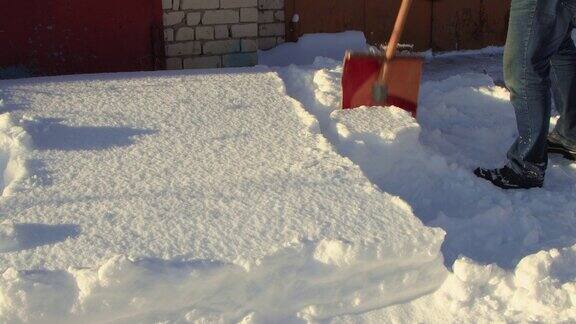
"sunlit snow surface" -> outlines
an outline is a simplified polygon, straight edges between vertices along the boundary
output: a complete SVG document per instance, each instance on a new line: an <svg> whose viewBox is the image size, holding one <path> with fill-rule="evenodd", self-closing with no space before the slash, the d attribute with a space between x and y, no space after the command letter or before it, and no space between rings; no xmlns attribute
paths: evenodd
<svg viewBox="0 0 576 324"><path fill-rule="evenodd" d="M514 116L507 92L501 85L500 55L494 50L470 56L446 55L427 59L417 122L399 108L363 108L351 111L339 111L341 66L338 61L313 57L326 47L321 42L333 38L359 45L363 40L360 33L317 36L317 50L310 35L307 55L312 65L218 70L93 75L1 81L0 86L3 113L0 123L0 153L4 192L0 202L0 321L7 322L228 323L291 323L325 321L339 323L526 321L556 322L576 319L576 168L559 157L552 157L545 188L523 192L503 192L472 176L474 166L499 166L514 135ZM267 54L267 60L294 57L299 45L287 45ZM343 49L336 43L330 56L341 57Z"/></svg>

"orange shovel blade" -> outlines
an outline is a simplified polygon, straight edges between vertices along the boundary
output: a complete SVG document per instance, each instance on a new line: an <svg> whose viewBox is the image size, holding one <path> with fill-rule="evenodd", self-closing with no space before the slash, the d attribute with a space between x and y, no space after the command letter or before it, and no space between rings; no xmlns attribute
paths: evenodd
<svg viewBox="0 0 576 324"><path fill-rule="evenodd" d="M342 82L342 108L347 109L363 106L375 106L380 104L373 101L373 88L376 82L384 60L383 56L375 55L347 53L344 63ZM422 67L422 58L414 56L398 56L388 62L388 92L385 105L389 106L393 105L408 111L416 117L419 90Z"/></svg>

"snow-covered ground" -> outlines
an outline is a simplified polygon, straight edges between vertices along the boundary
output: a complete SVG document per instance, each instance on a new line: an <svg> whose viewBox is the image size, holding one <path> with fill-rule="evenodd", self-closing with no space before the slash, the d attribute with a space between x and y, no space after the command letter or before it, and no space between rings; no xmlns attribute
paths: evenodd
<svg viewBox="0 0 576 324"><path fill-rule="evenodd" d="M506 193L472 176L474 166L497 166L504 161L505 152L514 137L514 114L502 82L499 50L435 56L428 54L421 92L418 121L395 107L339 110L341 61L346 44L359 49L364 42L362 34L351 32L338 35L318 35L261 54L261 62L272 65L290 62L300 65L232 69L87 75L0 81L0 164L2 192L0 206L0 322L15 323L158 323L382 323L399 322L454 323L499 322L574 322L576 318L576 166L553 156L544 189Z"/></svg>

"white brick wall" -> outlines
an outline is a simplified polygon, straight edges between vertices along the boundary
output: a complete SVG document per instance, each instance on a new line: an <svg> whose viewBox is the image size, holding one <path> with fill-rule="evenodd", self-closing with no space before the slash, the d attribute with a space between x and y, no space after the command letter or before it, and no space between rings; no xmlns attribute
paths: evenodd
<svg viewBox="0 0 576 324"><path fill-rule="evenodd" d="M200 24L201 20L201 13L199 12L191 12L186 15L186 21L187 25L191 26L195 26Z"/></svg>
<svg viewBox="0 0 576 324"><path fill-rule="evenodd" d="M239 15L239 11L235 10L210 10L203 13L202 24L206 25L219 24L228 24L239 23L240 21Z"/></svg>
<svg viewBox="0 0 576 324"><path fill-rule="evenodd" d="M258 6L260 10L264 10L275 9L279 10L284 9L284 0L258 0Z"/></svg>
<svg viewBox="0 0 576 324"><path fill-rule="evenodd" d="M285 22L284 0L258 0L258 6L259 12L258 21L259 37L258 41L259 45L259 49L265 50L270 49L284 42L285 36Z"/></svg>
<svg viewBox="0 0 576 324"><path fill-rule="evenodd" d="M220 0L181 0L180 10L185 10L190 10L188 9L194 10L211 9L215 9L219 8L220 4Z"/></svg>
<svg viewBox="0 0 576 324"><path fill-rule="evenodd" d="M249 24L233 25L231 27L231 33L233 38L244 38L257 37L258 35L258 25L255 23L251 23L253 24Z"/></svg>
<svg viewBox="0 0 576 324"><path fill-rule="evenodd" d="M240 40L230 39L232 40L218 40L206 42L204 45L203 52L205 54L211 55L216 54L222 54L240 52Z"/></svg>
<svg viewBox="0 0 576 324"><path fill-rule="evenodd" d="M162 0L162 8L165 9L172 9L172 0Z"/></svg>
<svg viewBox="0 0 576 324"><path fill-rule="evenodd" d="M241 8L240 13L240 21L243 22L257 22L258 20L258 10L255 8Z"/></svg>
<svg viewBox="0 0 576 324"><path fill-rule="evenodd" d="M168 13L164 13L163 20L165 26L170 26L178 24L182 22L185 16L183 12L170 12Z"/></svg>
<svg viewBox="0 0 576 324"><path fill-rule="evenodd" d="M196 28L196 38L199 40L212 40L215 38L214 35L214 27L212 26L200 26Z"/></svg>
<svg viewBox="0 0 576 324"><path fill-rule="evenodd" d="M188 27L180 27L176 32L175 40L178 41L194 40L195 31L194 28Z"/></svg>
<svg viewBox="0 0 576 324"><path fill-rule="evenodd" d="M227 25L219 25L214 27L215 29L215 38L218 39L222 39L229 38L230 33L229 30L229 26Z"/></svg>
<svg viewBox="0 0 576 324"><path fill-rule="evenodd" d="M284 0L162 0L165 28L164 33L166 60L166 68L171 69L194 68L212 68L253 65L257 64L257 50L271 48L283 42L285 37L284 24Z"/></svg>
<svg viewBox="0 0 576 324"><path fill-rule="evenodd" d="M220 0L220 7L223 8L237 8L256 7L257 5L257 0Z"/></svg>

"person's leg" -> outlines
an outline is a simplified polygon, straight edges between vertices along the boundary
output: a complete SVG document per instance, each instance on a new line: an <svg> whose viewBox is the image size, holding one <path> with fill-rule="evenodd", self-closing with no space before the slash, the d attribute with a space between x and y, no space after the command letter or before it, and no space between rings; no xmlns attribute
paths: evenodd
<svg viewBox="0 0 576 324"><path fill-rule="evenodd" d="M558 0L512 0L512 6L507 40L505 50L504 64L505 82L511 94L511 101L515 109L519 136L508 152L509 162L508 166L518 174L543 179L547 163L546 138L548 133L551 104L550 85L550 59L559 49L564 42L571 26L571 17Z"/></svg>
<svg viewBox="0 0 576 324"><path fill-rule="evenodd" d="M550 136L550 140L555 144L559 144L567 148L576 150L576 47L570 33L568 33L558 52L551 58L551 76L553 93L555 106L560 115L560 117L554 130ZM573 10L576 8L567 7ZM572 14L576 14L576 9ZM574 25L570 27L573 29Z"/></svg>
<svg viewBox="0 0 576 324"><path fill-rule="evenodd" d="M550 58L557 53L564 41L571 25L571 16L566 8L560 4L560 0L512 0L508 32L504 57L504 69L505 83L511 94L511 102L515 110L519 136L508 152L509 163L503 168L492 170L480 168L474 171L476 175L487 180L500 187L507 189L541 187L547 163L546 140L548 134L551 104Z"/></svg>

